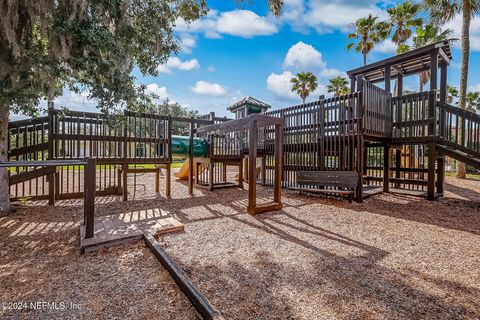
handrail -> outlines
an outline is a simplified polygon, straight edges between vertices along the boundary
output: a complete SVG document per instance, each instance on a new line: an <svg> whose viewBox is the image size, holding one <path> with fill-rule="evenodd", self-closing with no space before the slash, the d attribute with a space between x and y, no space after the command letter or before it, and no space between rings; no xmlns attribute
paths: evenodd
<svg viewBox="0 0 480 320"><path fill-rule="evenodd" d="M444 144L449 145L458 149L461 151L480 157L480 116L470 111L455 107L446 103L437 102L437 107L440 119L439 124L439 137Z"/></svg>

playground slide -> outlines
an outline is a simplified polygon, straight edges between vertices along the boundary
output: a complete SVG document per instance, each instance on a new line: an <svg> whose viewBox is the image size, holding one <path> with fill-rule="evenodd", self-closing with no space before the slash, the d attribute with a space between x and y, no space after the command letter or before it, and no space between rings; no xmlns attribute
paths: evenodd
<svg viewBox="0 0 480 320"><path fill-rule="evenodd" d="M190 160L186 159L179 171L175 174L176 177L182 180L184 180L188 179L189 171L190 170L189 165L189 161Z"/></svg>
<svg viewBox="0 0 480 320"><path fill-rule="evenodd" d="M172 136L172 153L173 157L178 158L188 158L189 154L189 137L183 136L178 136L174 135L176 136ZM205 157L207 154L207 145L205 140L198 138L194 138L193 145L193 153L194 157ZM178 178L184 180L188 179L189 172L190 168L188 159L186 159L179 171L174 175Z"/></svg>

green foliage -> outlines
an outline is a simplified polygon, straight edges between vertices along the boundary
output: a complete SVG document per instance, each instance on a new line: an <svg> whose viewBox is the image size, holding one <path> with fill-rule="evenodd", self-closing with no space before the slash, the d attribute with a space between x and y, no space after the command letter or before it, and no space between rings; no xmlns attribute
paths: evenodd
<svg viewBox="0 0 480 320"><path fill-rule="evenodd" d="M449 103L453 103L455 98L456 99L457 99L459 95L458 88L454 86L448 85L447 86L447 102Z"/></svg>
<svg viewBox="0 0 480 320"><path fill-rule="evenodd" d="M440 25L448 22L453 20L456 15L462 12L462 6L463 0L423 0L423 7L429 14L431 22L436 25ZM476 14L480 12L480 1L476 0L470 0L465 3L468 3L470 7L469 10L472 17Z"/></svg>
<svg viewBox="0 0 480 320"><path fill-rule="evenodd" d="M97 100L99 108L104 112L126 107L141 107L150 101L144 87L136 85L131 72L136 65L143 74L156 75L158 66L166 61L171 53L178 51L178 41L173 34L173 29L176 19L181 18L187 21L195 20L207 12L204 0L133 0L129 1L115 0L87 0L57 1L11 0L0 5L2 20L0 27L0 46L5 49L0 53L0 105L29 114L35 113L40 99L51 99L62 93L62 88L66 86L75 92L88 90L90 97Z"/></svg>
<svg viewBox="0 0 480 320"><path fill-rule="evenodd" d="M312 72L301 72L291 79L292 89L291 87L292 92L296 92L301 98L304 104L306 99L310 94L312 92L317 89L318 85L317 78Z"/></svg>
<svg viewBox="0 0 480 320"><path fill-rule="evenodd" d="M327 86L327 91L330 93L334 93L336 97L337 96L348 94L350 91L348 84L349 83L347 79L343 77L339 76L329 80L329 84Z"/></svg>
<svg viewBox="0 0 480 320"><path fill-rule="evenodd" d="M412 35L413 29L421 27L423 23L423 19L418 16L421 10L421 5L417 3L413 3L409 1L407 1L397 4L397 6L386 9L389 16L389 20L388 22L390 25L392 36L392 41L399 46L407 41Z"/></svg>
<svg viewBox="0 0 480 320"><path fill-rule="evenodd" d="M148 111L149 112L161 115L170 115L174 117L198 117L198 111L189 110L186 108L175 102L172 102L167 99L160 104L157 104L150 107ZM175 121L172 126L172 134L177 135L187 135L189 132L189 123L182 123Z"/></svg>
<svg viewBox="0 0 480 320"><path fill-rule="evenodd" d="M480 110L480 93L478 92L468 92L466 96L466 108L468 111L475 112L476 110Z"/></svg>
<svg viewBox="0 0 480 320"><path fill-rule="evenodd" d="M388 35L388 26L385 22L381 22L377 21L378 17L375 17L370 14L368 17L361 18L356 21L355 26L355 31L349 34L347 37L348 40L356 40L351 42L347 46L347 50L355 49L356 52L362 53L364 65L366 64L367 54L373 49L376 44L385 39Z"/></svg>

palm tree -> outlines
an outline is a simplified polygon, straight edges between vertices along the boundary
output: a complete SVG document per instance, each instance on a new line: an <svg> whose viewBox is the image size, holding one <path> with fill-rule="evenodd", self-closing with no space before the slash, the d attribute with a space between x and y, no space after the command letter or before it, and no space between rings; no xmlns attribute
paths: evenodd
<svg viewBox="0 0 480 320"><path fill-rule="evenodd" d="M292 92L296 92L301 98L304 104L306 99L310 94L312 92L317 89L318 85L317 81L317 77L311 72L301 72L291 79L292 89L291 87Z"/></svg>
<svg viewBox="0 0 480 320"><path fill-rule="evenodd" d="M439 27L435 26L432 24L428 24L424 26L416 29L416 34L413 39L413 48L419 48L425 46L429 44L448 39L452 32L452 30L450 29L443 30ZM430 80L430 71L424 71L419 74L420 82L419 84L420 92L423 92L424 85Z"/></svg>
<svg viewBox="0 0 480 320"><path fill-rule="evenodd" d="M466 96L466 110L470 111L471 112L475 112L476 110L480 110L480 93L478 92L468 92Z"/></svg>
<svg viewBox="0 0 480 320"><path fill-rule="evenodd" d="M458 91L457 87L449 85L447 85L447 103L453 104L454 98L458 98Z"/></svg>
<svg viewBox="0 0 480 320"><path fill-rule="evenodd" d="M350 40L353 39L357 40L354 42L350 42L347 46L347 50L350 50L354 48L356 52L362 53L363 57L363 64L366 65L367 61L367 56L372 49L373 49L375 45L386 38L388 34L388 25L384 22L377 22L378 17L375 17L370 14L366 17L358 19L355 24L355 31L349 34L346 38Z"/></svg>
<svg viewBox="0 0 480 320"><path fill-rule="evenodd" d="M457 13L462 13L462 27L461 44L462 56L460 78L460 82L458 106L460 108L465 109L466 105L466 101L468 78L468 74L470 47L470 38L469 40L471 19L476 13L480 12L480 0L424 0L424 6L429 13L431 20L437 24L443 24L453 20ZM459 163L457 166L457 178L466 178L465 164Z"/></svg>
<svg viewBox="0 0 480 320"><path fill-rule="evenodd" d="M418 17L420 12L421 8L420 4L414 4L409 1L405 1L407 2L399 3L396 7L392 7L386 10L389 15L389 22L392 34L392 41L397 45L397 49L401 49L403 44L412 36L412 29L421 27L423 23L423 19Z"/></svg>
<svg viewBox="0 0 480 320"><path fill-rule="evenodd" d="M330 93L334 93L335 96L338 96L348 94L350 90L349 91L348 84L348 80L343 77L339 76L329 80L330 84L327 85L327 91Z"/></svg>
<svg viewBox="0 0 480 320"><path fill-rule="evenodd" d="M392 33L392 40L397 46L397 53L399 54L405 52L408 48L405 43L412 35L412 29L422 26L423 22L422 18L417 17L422 7L418 4L413 4L409 1L406 2L400 3L395 7L388 8L387 11L389 18L390 33ZM398 85L398 79L395 79L394 94L397 95Z"/></svg>

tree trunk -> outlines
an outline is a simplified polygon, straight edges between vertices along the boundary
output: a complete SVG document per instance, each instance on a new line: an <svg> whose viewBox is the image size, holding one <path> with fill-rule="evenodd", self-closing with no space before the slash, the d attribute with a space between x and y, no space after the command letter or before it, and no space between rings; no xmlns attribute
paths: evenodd
<svg viewBox="0 0 480 320"><path fill-rule="evenodd" d="M6 168L0 168L0 217L5 216L14 211L14 207L10 204L10 198L9 179L8 172ZM8 161L8 126L9 110L8 106L0 105L0 161Z"/></svg>
<svg viewBox="0 0 480 320"><path fill-rule="evenodd" d="M469 33L471 18L471 9L469 0L462 0L462 38L461 40L462 54L460 82L458 107L464 109L465 109L467 89L468 78L469 56L470 48ZM464 163L458 162L457 165L457 177L464 179L466 178L466 169ZM459 133L461 130L459 127Z"/></svg>
<svg viewBox="0 0 480 320"><path fill-rule="evenodd" d="M365 66L367 63L367 55L365 54L363 54L363 65Z"/></svg>

